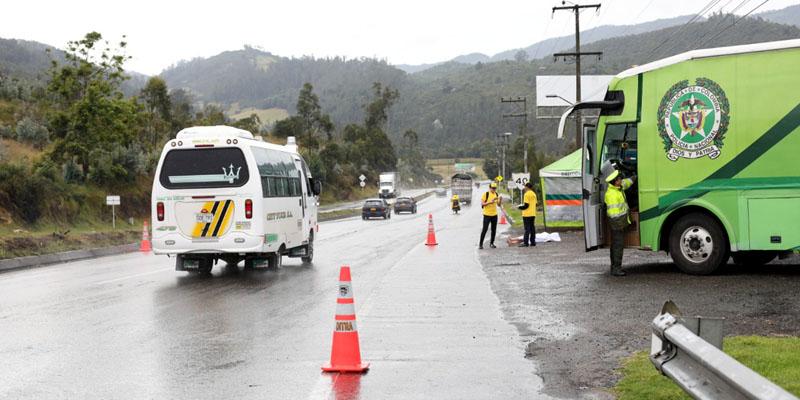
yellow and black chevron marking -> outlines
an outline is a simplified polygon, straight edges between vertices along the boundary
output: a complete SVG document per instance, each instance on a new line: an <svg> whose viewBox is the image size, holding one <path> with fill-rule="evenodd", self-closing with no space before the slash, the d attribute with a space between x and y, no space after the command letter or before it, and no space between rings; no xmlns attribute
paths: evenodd
<svg viewBox="0 0 800 400"><path fill-rule="evenodd" d="M233 213L234 205L232 199L223 201L207 202L203 204L203 209L210 210L210 212L214 217L212 223L196 223L195 227L192 233L192 237L215 237L223 235Z"/></svg>

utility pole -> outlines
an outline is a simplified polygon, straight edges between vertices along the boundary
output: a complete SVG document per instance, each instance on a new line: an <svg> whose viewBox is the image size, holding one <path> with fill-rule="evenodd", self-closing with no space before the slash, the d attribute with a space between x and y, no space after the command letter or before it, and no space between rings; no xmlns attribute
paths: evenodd
<svg viewBox="0 0 800 400"><path fill-rule="evenodd" d="M501 97L501 103L515 103L519 108L519 103L522 103L522 112L506 114L503 114L503 117L522 117L524 118L522 135L523 139L523 159L524 157L523 163L524 173L528 172L527 142L527 117L528 115L527 110L526 97L506 98Z"/></svg>
<svg viewBox="0 0 800 400"><path fill-rule="evenodd" d="M558 53L554 54L554 61L563 56L565 61L570 57L574 57L576 64L576 99L575 104L581 103L581 68L580 64L582 55L597 55L598 59L602 58L602 52L580 52L580 45L579 13L581 9L588 8L594 8L599 11L601 4L583 5L574 4L571 6L563 6L566 1L562 1L562 7L553 7L553 15L555 11L564 10L570 10L574 12L575 16L575 23L576 51L573 53ZM580 110L575 113L576 129L576 144L579 149L582 146L581 141L581 121Z"/></svg>

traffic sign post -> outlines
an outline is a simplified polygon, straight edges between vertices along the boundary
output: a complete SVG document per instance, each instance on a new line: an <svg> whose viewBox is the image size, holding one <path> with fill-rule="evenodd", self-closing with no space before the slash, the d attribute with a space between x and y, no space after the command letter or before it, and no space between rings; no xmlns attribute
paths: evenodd
<svg viewBox="0 0 800 400"><path fill-rule="evenodd" d="M115 229L115 207L116 205L120 205L120 196L108 195L110 196L106 196L106 204L112 206L112 228Z"/></svg>
<svg viewBox="0 0 800 400"><path fill-rule="evenodd" d="M365 182L366 177L362 174L359 176L360 184L362 192L362 197L364 196L364 192Z"/></svg>

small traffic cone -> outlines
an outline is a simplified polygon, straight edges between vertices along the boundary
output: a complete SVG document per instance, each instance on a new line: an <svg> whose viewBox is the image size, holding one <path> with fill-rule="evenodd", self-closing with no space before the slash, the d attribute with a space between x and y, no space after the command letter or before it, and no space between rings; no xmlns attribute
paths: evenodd
<svg viewBox="0 0 800 400"><path fill-rule="evenodd" d="M502 224L507 224L506 220L505 219L505 211L503 207L501 205L501 218L499 224L504 225Z"/></svg>
<svg viewBox="0 0 800 400"><path fill-rule="evenodd" d="M143 226L142 237L142 241L140 251L143 252L148 252L152 250L151 247L149 239L149 232L147 226L147 222L144 222Z"/></svg>
<svg viewBox="0 0 800 400"><path fill-rule="evenodd" d="M355 313L353 293L349 266L342 266L340 270L339 287L339 295L337 301L337 309L335 319L336 323L333 336L333 341L330 362L323 365L322 370L328 372L362 372L369 368L369 363L362 363L361 359Z"/></svg>
<svg viewBox="0 0 800 400"><path fill-rule="evenodd" d="M436 241L433 223L432 214L429 214L429 217L428 232L426 245L430 246L439 245Z"/></svg>

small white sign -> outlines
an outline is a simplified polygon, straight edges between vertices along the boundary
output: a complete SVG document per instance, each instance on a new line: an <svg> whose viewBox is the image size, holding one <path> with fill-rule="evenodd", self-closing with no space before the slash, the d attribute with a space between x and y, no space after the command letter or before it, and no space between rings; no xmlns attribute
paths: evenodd
<svg viewBox="0 0 800 400"><path fill-rule="evenodd" d="M530 179L530 173L512 173L512 178L510 182L509 180L509 183L513 182L515 186L516 189L522 190L526 182L527 183Z"/></svg>
<svg viewBox="0 0 800 400"><path fill-rule="evenodd" d="M360 181L362 181L363 184L363 180L364 182L366 178L362 173L359 177Z"/></svg>
<svg viewBox="0 0 800 400"><path fill-rule="evenodd" d="M106 196L106 204L109 205L120 205L120 196Z"/></svg>
<svg viewBox="0 0 800 400"><path fill-rule="evenodd" d="M365 187L365 182L362 181L361 180L360 185L362 188Z"/></svg>

